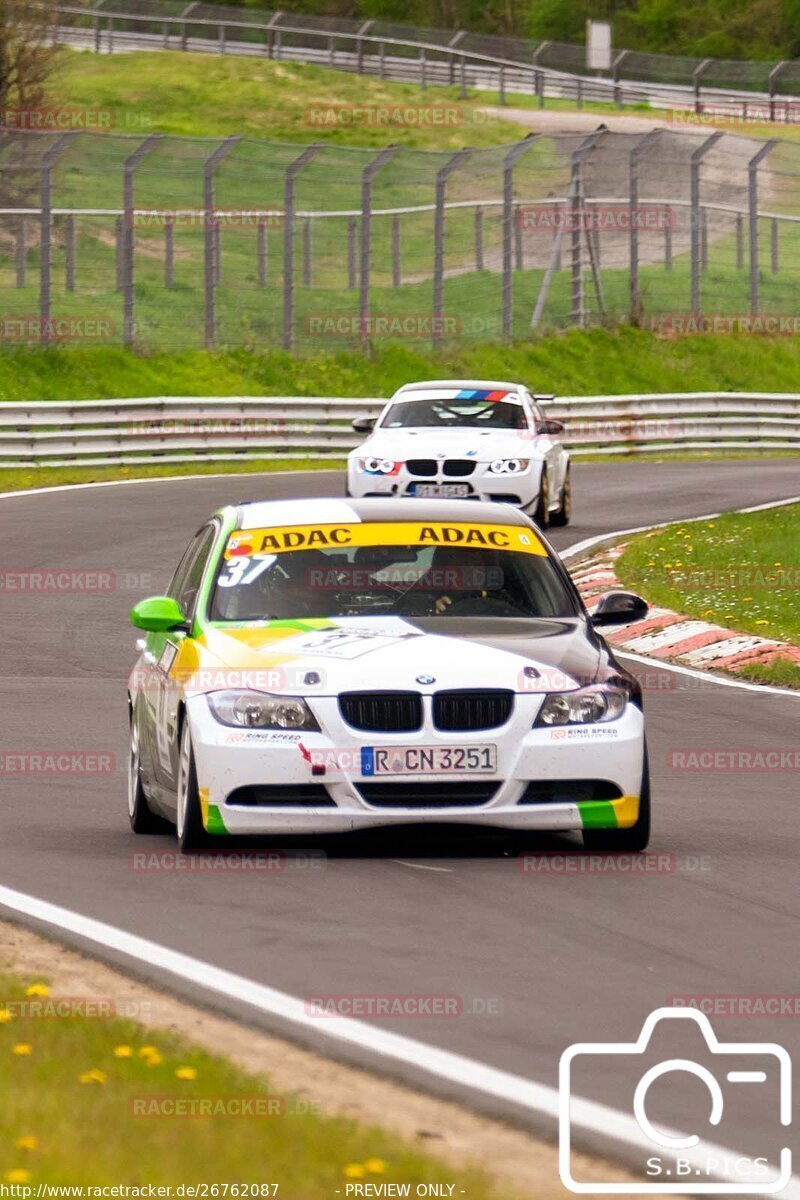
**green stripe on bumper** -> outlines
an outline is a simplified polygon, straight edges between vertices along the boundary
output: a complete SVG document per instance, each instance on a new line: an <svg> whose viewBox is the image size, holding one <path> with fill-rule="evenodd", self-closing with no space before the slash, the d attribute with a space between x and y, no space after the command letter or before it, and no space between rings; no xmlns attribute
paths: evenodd
<svg viewBox="0 0 800 1200"><path fill-rule="evenodd" d="M618 823L616 814L613 804L609 801L578 801L578 807L581 817L583 828L593 829L598 828L618 828Z"/></svg>
<svg viewBox="0 0 800 1200"><path fill-rule="evenodd" d="M205 823L206 831L212 835L224 835L228 833L223 820L219 807L213 804L208 804L207 813Z"/></svg>

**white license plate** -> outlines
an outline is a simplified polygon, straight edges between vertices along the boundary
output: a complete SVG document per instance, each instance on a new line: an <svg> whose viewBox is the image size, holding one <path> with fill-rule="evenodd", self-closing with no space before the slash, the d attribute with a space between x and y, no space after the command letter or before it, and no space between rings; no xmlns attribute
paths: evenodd
<svg viewBox="0 0 800 1200"><path fill-rule="evenodd" d="M464 497L470 494L470 488L468 484L419 484L414 485L414 496L429 498L451 498Z"/></svg>
<svg viewBox="0 0 800 1200"><path fill-rule="evenodd" d="M494 774L497 768L497 747L493 744L463 746L378 746L362 748L361 757L362 775L369 776L444 774L451 775L474 774Z"/></svg>

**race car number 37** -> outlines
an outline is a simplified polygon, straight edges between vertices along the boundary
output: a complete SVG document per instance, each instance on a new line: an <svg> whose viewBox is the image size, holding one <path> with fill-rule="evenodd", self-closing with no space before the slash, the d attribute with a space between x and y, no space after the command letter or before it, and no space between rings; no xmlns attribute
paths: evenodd
<svg viewBox="0 0 800 1200"><path fill-rule="evenodd" d="M496 769L497 745L486 744L469 746L416 746L412 747L388 746L362 747L361 760L362 774L366 776L428 774L494 773Z"/></svg>

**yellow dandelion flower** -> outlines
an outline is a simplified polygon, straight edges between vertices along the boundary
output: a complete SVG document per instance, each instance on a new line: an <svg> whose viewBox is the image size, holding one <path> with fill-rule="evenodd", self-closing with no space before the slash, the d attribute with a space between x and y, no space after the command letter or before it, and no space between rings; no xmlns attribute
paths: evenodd
<svg viewBox="0 0 800 1200"><path fill-rule="evenodd" d="M386 1169L386 1164L383 1159L375 1158L370 1158L365 1161L364 1166L366 1170L371 1173L383 1173Z"/></svg>
<svg viewBox="0 0 800 1200"><path fill-rule="evenodd" d="M133 1057L133 1049L128 1045L119 1045L114 1048L113 1053L116 1058L123 1059Z"/></svg>
<svg viewBox="0 0 800 1200"><path fill-rule="evenodd" d="M47 996L51 994L51 989L46 984L40 983L35 983L28 986L25 994L28 996Z"/></svg>
<svg viewBox="0 0 800 1200"><path fill-rule="evenodd" d="M0 1024L3 1024L9 1022L14 1019L14 1014L7 1008L2 1008L0 1011Z"/></svg>
<svg viewBox="0 0 800 1200"><path fill-rule="evenodd" d="M159 1066L163 1061L163 1057L157 1051L154 1051L143 1058L147 1066Z"/></svg>
<svg viewBox="0 0 800 1200"><path fill-rule="evenodd" d="M26 1056L32 1054L32 1045L28 1043L18 1043L12 1046L12 1052L18 1056Z"/></svg>
<svg viewBox="0 0 800 1200"><path fill-rule="evenodd" d="M107 1077L105 1073L97 1068L93 1068L83 1073L79 1077L79 1081L84 1084L103 1084L107 1081Z"/></svg>
<svg viewBox="0 0 800 1200"><path fill-rule="evenodd" d="M18 1149L33 1150L37 1148L38 1144L38 1139L33 1135L25 1135L16 1140L16 1146Z"/></svg>
<svg viewBox="0 0 800 1200"><path fill-rule="evenodd" d="M769 623L769 621L765 619L755 620L755 625L765 625Z"/></svg>
<svg viewBox="0 0 800 1200"><path fill-rule="evenodd" d="M193 1080L197 1078L198 1073L196 1069L192 1067L181 1067L175 1070L175 1077L184 1080Z"/></svg>
<svg viewBox="0 0 800 1200"><path fill-rule="evenodd" d="M362 1178L366 1173L365 1168L362 1164L354 1163L346 1165L343 1169L343 1173L346 1177L355 1179Z"/></svg>
<svg viewBox="0 0 800 1200"><path fill-rule="evenodd" d="M30 1180L31 1176L30 1172L23 1168L15 1168L6 1172L4 1177L7 1182L13 1184L22 1184L26 1183Z"/></svg>
<svg viewBox="0 0 800 1200"><path fill-rule="evenodd" d="M776 562L772 565L775 567L779 567L782 566L782 563L780 562Z"/></svg>
<svg viewBox="0 0 800 1200"><path fill-rule="evenodd" d="M159 1054L158 1047L151 1045L145 1045L140 1047L137 1053L141 1057L146 1057Z"/></svg>

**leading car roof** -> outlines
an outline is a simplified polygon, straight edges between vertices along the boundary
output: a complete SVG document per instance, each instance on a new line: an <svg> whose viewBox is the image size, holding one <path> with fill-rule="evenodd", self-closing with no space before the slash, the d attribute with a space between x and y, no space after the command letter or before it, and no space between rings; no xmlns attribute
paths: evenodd
<svg viewBox="0 0 800 1200"><path fill-rule="evenodd" d="M527 518L517 509L501 503L464 500L428 500L413 498L387 498L345 499L332 496L306 499L241 502L238 506L237 529L250 529L278 526L343 524L398 521L475 522L521 526L529 526Z"/></svg>

